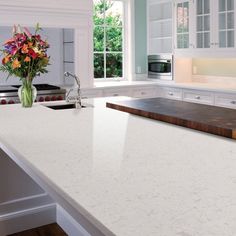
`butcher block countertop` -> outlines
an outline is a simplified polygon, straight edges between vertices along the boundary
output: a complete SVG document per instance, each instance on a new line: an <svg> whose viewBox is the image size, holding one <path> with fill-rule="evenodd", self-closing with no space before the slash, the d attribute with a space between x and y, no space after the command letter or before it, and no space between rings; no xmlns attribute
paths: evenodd
<svg viewBox="0 0 236 236"><path fill-rule="evenodd" d="M229 138L236 139L236 110L225 108L206 105L191 103L182 101L178 101L164 98L151 98L149 99L136 99L124 101L112 102L107 102L107 107L115 109L137 115L161 121L185 127Z"/></svg>
<svg viewBox="0 0 236 236"><path fill-rule="evenodd" d="M0 146L8 155L12 159L43 187L45 186L48 193L79 222L93 236L236 236L236 144L234 140L193 130L111 109L106 107L106 102L127 101L127 97L115 98L101 98L83 101L93 105L83 109L53 110L37 103L32 108L24 109L19 104L0 106ZM77 211L102 233L93 232L81 222L81 217L77 216Z"/></svg>

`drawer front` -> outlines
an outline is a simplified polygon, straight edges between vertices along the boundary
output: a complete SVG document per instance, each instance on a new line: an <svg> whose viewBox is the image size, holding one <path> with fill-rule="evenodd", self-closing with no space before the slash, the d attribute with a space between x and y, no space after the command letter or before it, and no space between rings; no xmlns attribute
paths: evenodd
<svg viewBox="0 0 236 236"><path fill-rule="evenodd" d="M226 94L216 93L215 96L215 105L218 106L225 107L229 108L236 109L236 94Z"/></svg>
<svg viewBox="0 0 236 236"><path fill-rule="evenodd" d="M145 88L143 89L133 89L132 93L132 97L139 98L151 98L156 97L156 89L154 88Z"/></svg>
<svg viewBox="0 0 236 236"><path fill-rule="evenodd" d="M103 93L103 96L105 97L112 96L110 97L117 96L130 96L131 94L131 93L130 89L105 89Z"/></svg>
<svg viewBox="0 0 236 236"><path fill-rule="evenodd" d="M196 103L205 104L213 105L214 103L214 94L210 92L201 91L191 90L184 90L183 93L183 100L188 102L192 102Z"/></svg>
<svg viewBox="0 0 236 236"><path fill-rule="evenodd" d="M93 90L91 89L87 90L83 90L82 88L81 93L81 97L85 99L85 98L89 98L102 97L103 93L102 95L102 90Z"/></svg>
<svg viewBox="0 0 236 236"><path fill-rule="evenodd" d="M163 87L161 93L163 97L171 99L180 100L182 100L182 89L176 88L171 88L165 87L164 89Z"/></svg>

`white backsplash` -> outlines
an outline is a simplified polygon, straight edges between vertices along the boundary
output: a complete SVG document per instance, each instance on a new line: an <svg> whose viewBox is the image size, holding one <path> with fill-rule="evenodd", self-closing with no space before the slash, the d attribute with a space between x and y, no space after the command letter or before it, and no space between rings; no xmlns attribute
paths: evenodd
<svg viewBox="0 0 236 236"><path fill-rule="evenodd" d="M192 82L197 83L204 83L215 84L220 85L221 84L225 86L231 86L229 85L236 86L236 79L235 77L231 77L215 76L198 75L193 75L192 78Z"/></svg>

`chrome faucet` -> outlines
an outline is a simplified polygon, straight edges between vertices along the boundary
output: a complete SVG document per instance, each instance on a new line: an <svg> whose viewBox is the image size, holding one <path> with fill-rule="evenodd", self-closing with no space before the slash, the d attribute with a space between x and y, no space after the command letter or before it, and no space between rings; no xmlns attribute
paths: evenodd
<svg viewBox="0 0 236 236"><path fill-rule="evenodd" d="M73 90L74 89L70 89L66 96L66 102L75 102L76 106L76 108L82 108L81 99L80 82L79 77L69 72L65 72L64 75L66 77L70 77L70 76L75 79L77 86L77 96L70 96L70 94Z"/></svg>

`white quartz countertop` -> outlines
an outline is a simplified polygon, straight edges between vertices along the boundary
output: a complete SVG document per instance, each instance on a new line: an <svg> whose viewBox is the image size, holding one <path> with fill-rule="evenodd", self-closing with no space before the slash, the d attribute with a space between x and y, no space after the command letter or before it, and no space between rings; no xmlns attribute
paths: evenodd
<svg viewBox="0 0 236 236"><path fill-rule="evenodd" d="M106 235L129 236L236 236L236 142L231 140L132 115L114 110L105 107L105 102L109 98L101 98L88 101L95 106L80 110L51 110L37 103L30 109L24 109L19 105L8 105L0 107L0 144L2 148L16 158L18 164L22 163L43 179L47 181L49 185L70 201L74 208L80 211ZM112 100L124 99L116 97Z"/></svg>

